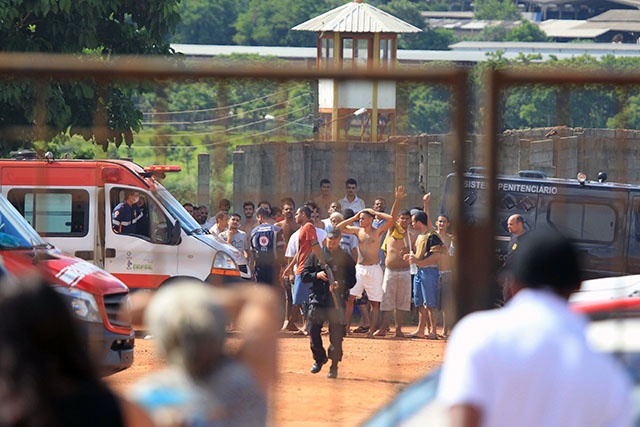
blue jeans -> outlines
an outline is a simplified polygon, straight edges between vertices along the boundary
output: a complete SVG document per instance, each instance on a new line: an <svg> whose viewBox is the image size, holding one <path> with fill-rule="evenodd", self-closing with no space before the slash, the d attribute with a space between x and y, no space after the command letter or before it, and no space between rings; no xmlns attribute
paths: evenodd
<svg viewBox="0 0 640 427"><path fill-rule="evenodd" d="M425 267L419 269L417 273L414 277L413 287L414 293L414 304L416 307L423 305L426 307L437 307L437 293L439 278L438 267Z"/></svg>
<svg viewBox="0 0 640 427"><path fill-rule="evenodd" d="M301 305L307 305L311 291L311 283L304 283L301 279L301 275L295 275L294 287L293 294L293 304Z"/></svg>

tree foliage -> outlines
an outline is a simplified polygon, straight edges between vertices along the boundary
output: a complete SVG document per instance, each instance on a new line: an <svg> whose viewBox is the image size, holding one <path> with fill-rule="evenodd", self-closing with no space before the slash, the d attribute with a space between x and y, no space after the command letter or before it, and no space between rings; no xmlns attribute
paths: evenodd
<svg viewBox="0 0 640 427"><path fill-rule="evenodd" d="M175 33L171 39L173 43L228 45L233 44L233 38L236 31L234 26L238 16L238 2L235 0L181 0L180 10L181 22L177 25Z"/></svg>
<svg viewBox="0 0 640 427"><path fill-rule="evenodd" d="M242 45L287 46L315 46L316 34L302 31L292 31L291 28L310 19L328 10L324 8L324 4L315 2L292 0L251 0L248 7L240 12L235 26L237 31L233 39L235 43Z"/></svg>
<svg viewBox="0 0 640 427"><path fill-rule="evenodd" d="M485 41L505 41L508 31L504 26L498 25L488 25L483 28L477 36L473 37L474 40Z"/></svg>
<svg viewBox="0 0 640 427"><path fill-rule="evenodd" d="M475 18L481 20L498 20L513 21L518 20L522 17L516 5L512 0L475 0Z"/></svg>
<svg viewBox="0 0 640 427"><path fill-rule="evenodd" d="M179 0L56 0L18 1L0 0L0 51L82 54L88 56L119 54L169 54L168 37L179 20L178 9ZM25 79L7 79L0 83L0 143L5 150L28 144L38 138L49 140L62 133L80 134L87 140L92 138L106 149L110 141L120 144L124 141L130 145L133 141L133 132L140 129L141 115L130 100L134 88L113 84L99 87L92 79L75 82L40 81L35 83Z"/></svg>
<svg viewBox="0 0 640 427"><path fill-rule="evenodd" d="M545 33L535 24L529 21L522 19L519 25L516 26L508 32L505 39L506 41L525 42L544 42L549 40Z"/></svg>

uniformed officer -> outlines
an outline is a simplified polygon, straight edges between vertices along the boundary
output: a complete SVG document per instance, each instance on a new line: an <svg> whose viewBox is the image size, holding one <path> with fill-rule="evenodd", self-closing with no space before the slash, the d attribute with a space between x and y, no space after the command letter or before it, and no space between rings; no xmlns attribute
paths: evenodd
<svg viewBox="0 0 640 427"><path fill-rule="evenodd" d="M507 223L508 232L512 235L508 245L508 252L506 256L504 264L501 270L503 299L504 304L514 296L512 285L512 280L510 272L512 268L513 260L514 256L522 242L526 240L526 230L524 224L524 218L518 214L514 214L509 217Z"/></svg>
<svg viewBox="0 0 640 427"><path fill-rule="evenodd" d="M118 234L136 234L137 222L143 217L143 212L137 209L135 206L138 202L139 198L139 192L132 190L127 190L125 193L125 200L117 205L114 209L112 215L112 227L114 232Z"/></svg>
<svg viewBox="0 0 640 427"><path fill-rule="evenodd" d="M305 262L302 277L302 282L311 282L312 284L308 307L308 316L310 327L309 333L314 363L310 372L316 374L328 360L332 361L327 378L337 378L338 372L338 363L342 357L342 344L346 329L346 321L344 316L345 300L350 289L354 286L356 281L355 270L355 263L352 257L340 248L341 232L337 227L331 225L326 228L327 236L326 244L322 251L327 264L321 265L316 255L312 253ZM329 331L330 345L327 353L322 343L321 331L324 322L329 322ZM330 283L331 278L335 281Z"/></svg>

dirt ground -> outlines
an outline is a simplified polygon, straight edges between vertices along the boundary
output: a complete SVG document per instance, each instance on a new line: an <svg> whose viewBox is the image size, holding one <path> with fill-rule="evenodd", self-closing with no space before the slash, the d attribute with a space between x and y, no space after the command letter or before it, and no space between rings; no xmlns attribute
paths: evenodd
<svg viewBox="0 0 640 427"><path fill-rule="evenodd" d="M315 375L308 372L313 362L310 351L308 338L283 332L278 341L279 351L279 375L273 391L272 415L273 425L286 427L307 426L355 426L360 424L408 384L442 363L446 341L421 339L395 338L392 333L383 338L368 339L360 334L354 334L345 338L343 360L340 365L338 379L327 379L328 366ZM125 393L130 385L142 376L163 366L163 362L156 353L151 340L137 339L134 365L127 370L108 377L106 381L118 391ZM328 335L323 339L328 346Z"/></svg>

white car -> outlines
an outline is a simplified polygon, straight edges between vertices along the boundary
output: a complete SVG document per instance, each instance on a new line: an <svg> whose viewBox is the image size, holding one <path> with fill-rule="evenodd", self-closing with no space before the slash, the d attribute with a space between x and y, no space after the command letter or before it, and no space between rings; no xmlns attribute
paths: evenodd
<svg viewBox="0 0 640 427"><path fill-rule="evenodd" d="M573 294L570 299L570 303L581 302L590 302L612 300L633 297L640 297L640 275L629 275L625 276L608 277L583 281L579 291Z"/></svg>

